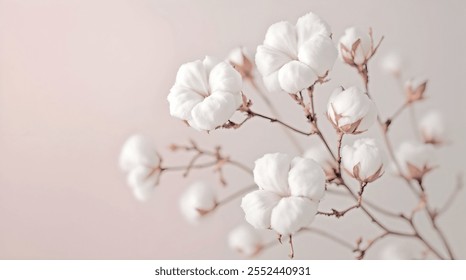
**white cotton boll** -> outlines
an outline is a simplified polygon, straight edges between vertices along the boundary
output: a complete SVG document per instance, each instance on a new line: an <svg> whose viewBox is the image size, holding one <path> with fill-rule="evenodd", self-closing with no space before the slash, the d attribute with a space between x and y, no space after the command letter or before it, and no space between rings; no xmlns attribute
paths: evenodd
<svg viewBox="0 0 466 280"><path fill-rule="evenodd" d="M241 208L242 208L245 214L245 218L247 222L257 229L266 229L270 228L271 214L273 208L277 205L281 198L279 195L269 191L259 190L252 192L243 197L241 204Z"/></svg>
<svg viewBox="0 0 466 280"><path fill-rule="evenodd" d="M381 65L382 70L390 74L397 75L400 73L403 67L403 60L401 56L397 53L390 53L382 57L380 65Z"/></svg>
<svg viewBox="0 0 466 280"><path fill-rule="evenodd" d="M202 61L199 60L182 65L178 71L176 81L167 98L170 108L171 115L185 121L198 130L212 130L226 123L242 103L241 91L242 87L242 79L240 73L234 69L231 65L225 62L219 62L211 57L207 57Z"/></svg>
<svg viewBox="0 0 466 280"><path fill-rule="evenodd" d="M271 47L263 45L259 45L257 49L255 60L257 68L261 74L265 77L270 75L276 72L284 65L292 60L288 54L279 51Z"/></svg>
<svg viewBox="0 0 466 280"><path fill-rule="evenodd" d="M344 35L340 38L339 45L338 49L340 54L340 58L345 62L345 57L351 59L355 64L360 65L364 63L369 57L372 51L371 46L371 39L368 32L363 31L356 27L351 27L346 29ZM354 43L359 40L360 40L359 46L356 49L354 59L349 57L349 54L343 49L345 48L350 51L351 51Z"/></svg>
<svg viewBox="0 0 466 280"><path fill-rule="evenodd" d="M338 87L332 94L329 100L327 108L327 113L334 126L344 133L353 134L357 134L368 130L376 120L377 116L377 111L374 103L366 94L356 87L351 87L344 90Z"/></svg>
<svg viewBox="0 0 466 280"><path fill-rule="evenodd" d="M145 201L149 199L152 194L155 187L158 181L159 172L156 169L144 166L138 166L129 171L127 178L127 183L131 188L135 197L141 201Z"/></svg>
<svg viewBox="0 0 466 280"><path fill-rule="evenodd" d="M180 208L183 214L188 221L195 223L202 217L209 213L210 211L214 210L217 204L216 198L216 194L211 186L203 182L197 182L189 186L182 196L180 200Z"/></svg>
<svg viewBox="0 0 466 280"><path fill-rule="evenodd" d="M228 236L228 244L231 249L241 254L248 256L254 256L263 248L264 244L260 234L257 230L248 225L242 225L237 227L230 232Z"/></svg>
<svg viewBox="0 0 466 280"><path fill-rule="evenodd" d="M322 168L318 163L311 159L297 157L292 160L290 172L289 170L288 182L290 190L292 196L306 197L316 202L320 201L324 195L325 191L325 174Z"/></svg>
<svg viewBox="0 0 466 280"><path fill-rule="evenodd" d="M292 59L297 57L297 39L295 26L290 23L285 21L282 21L271 25L268 29L266 33L264 41L264 45L273 47L281 52L289 55Z"/></svg>
<svg viewBox="0 0 466 280"><path fill-rule="evenodd" d="M396 156L400 165L401 170L402 174L408 178L413 179L420 180L424 175L435 167L434 163L435 159L435 151L434 146L430 144L426 144L409 142L403 142L400 146L396 153Z"/></svg>
<svg viewBox="0 0 466 280"><path fill-rule="evenodd" d="M291 235L295 233L301 229L309 225L314 219L317 212L317 207L318 203L312 201L306 198L300 197L286 197L281 199L277 206L273 209L271 217L271 226L273 230L282 235Z"/></svg>
<svg viewBox="0 0 466 280"><path fill-rule="evenodd" d="M311 147L307 149L303 156L305 158L313 159L315 161L319 164L324 171L326 175L327 179L336 177L335 176L335 171L337 168L337 164L326 148L323 144L319 144Z"/></svg>
<svg viewBox="0 0 466 280"><path fill-rule="evenodd" d="M330 29L327 24L314 14L310 13L299 19L296 26L284 21L276 23L269 27L262 45L258 46L255 58L258 71L262 75L265 85L271 91L284 91L290 93L295 93L310 86L316 82L319 77L324 77L331 68L332 68L337 55L337 51L331 39L331 34Z"/></svg>
<svg viewBox="0 0 466 280"><path fill-rule="evenodd" d="M324 172L318 163L311 159L307 159L299 157L292 158L288 155L279 153L267 154L255 161L255 167L253 171L254 179L260 190L248 194L242 198L241 206L245 214L245 220L257 229L267 229L271 228L280 234L289 235L294 233L312 222L316 213L319 200L323 197L325 190L325 176Z"/></svg>
<svg viewBox="0 0 466 280"><path fill-rule="evenodd" d="M254 178L254 182L262 189L269 191L274 192L280 195L289 195L288 182L288 173L290 168L292 157L286 154L280 153L275 153L273 154L266 154L260 158L255 161L255 166L253 172Z"/></svg>
<svg viewBox="0 0 466 280"><path fill-rule="evenodd" d="M218 91L213 94L205 98L203 102L197 104L192 110L192 117L191 122L195 124L194 127L203 130L212 130L225 123L226 123L236 110L237 99L231 94L227 92L220 92Z"/></svg>
<svg viewBox="0 0 466 280"><path fill-rule="evenodd" d="M338 55L338 52L331 38L325 35L318 34L312 37L308 40L303 43L300 47L298 56L299 60L306 64L315 71L316 75L320 77L325 77L328 71L332 69Z"/></svg>
<svg viewBox="0 0 466 280"><path fill-rule="evenodd" d="M227 57L227 61L233 64L233 65L237 65L240 66L245 64L245 58L250 61L252 56L250 55L248 50L246 48L242 47L237 47L230 51Z"/></svg>
<svg viewBox="0 0 466 280"><path fill-rule="evenodd" d="M443 117L441 113L436 111L430 111L421 118L419 124L419 128L423 139L425 143L437 145L437 144L441 144L445 142L445 123Z"/></svg>
<svg viewBox="0 0 466 280"><path fill-rule="evenodd" d="M278 75L280 87L285 91L289 93L296 93L311 86L316 79L316 75L310 67L305 64L298 61L291 61L283 66L279 71L279 75Z"/></svg>
<svg viewBox="0 0 466 280"><path fill-rule="evenodd" d="M322 35L326 36L330 38L331 34L332 34L330 26L318 16L311 12L303 16L302 16L297 20L296 27L298 39L298 45L300 45L316 35Z"/></svg>
<svg viewBox="0 0 466 280"><path fill-rule="evenodd" d="M253 77L253 73L254 66L252 57L247 49L243 47L238 47L230 51L227 58L227 62L234 66L235 70L239 72L243 78L251 78Z"/></svg>
<svg viewBox="0 0 466 280"><path fill-rule="evenodd" d="M367 183L372 182L380 177L383 173L383 161L381 152L373 139L363 138L355 141L352 146L345 145L342 149L341 153L342 157L342 166L350 175L361 182Z"/></svg>
<svg viewBox="0 0 466 280"><path fill-rule="evenodd" d="M159 158L154 144L143 135L133 135L127 139L122 148L119 159L119 165L122 170L127 172L139 166L155 167L159 163Z"/></svg>

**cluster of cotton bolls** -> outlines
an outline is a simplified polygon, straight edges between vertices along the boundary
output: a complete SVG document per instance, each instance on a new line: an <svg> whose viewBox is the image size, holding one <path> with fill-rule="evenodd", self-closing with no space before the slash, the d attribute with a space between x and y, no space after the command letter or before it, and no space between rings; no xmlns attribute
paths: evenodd
<svg viewBox="0 0 466 280"><path fill-rule="evenodd" d="M254 115L248 109L251 104L243 91L243 81L252 80L256 68L269 92L284 92L292 95L311 88L318 83L324 82L338 57L345 63L357 69L367 82L367 63L379 47L374 44L371 31L365 32L357 28L348 28L336 46L333 41L330 26L315 14L309 13L299 18L296 24L283 21L271 25L266 32L264 42L257 47L254 60L243 47L233 50L226 61L220 61L208 56L203 59L183 64L176 75L176 80L167 97L171 116L181 120L197 131L210 131L227 126L236 112L247 113L248 119ZM355 180L362 188L380 178L384 173L384 152L373 138L360 138L345 146L341 143L344 135L357 135L367 131L377 122L378 111L367 91L355 86L346 88L336 87L328 99L326 114L339 139L338 158L322 144L310 147L303 155L294 157L283 153L268 153L256 160L252 173L256 189L242 197L241 204L245 219L249 224L235 228L229 235L228 243L232 249L248 256L256 255L266 246L258 230L270 230L281 236L291 239L294 234L310 226L319 211L319 203L326 193L327 185L342 180L342 172ZM158 182L160 174L165 169L160 166L161 160L153 146L142 136L136 135L127 140L121 152L120 167L128 173L128 183L138 199L145 200ZM424 144L404 142L396 154L400 175L410 180L421 180L425 174L434 168L432 154L434 146L445 142L441 116L436 112L427 114L421 121L419 128ZM218 207L219 201L213 187L203 182L196 182L188 187L182 196L180 202L181 211L189 221L195 222ZM422 99L427 81L420 79L412 79L405 82L406 104ZM382 65L387 72L399 77L403 61L394 53L383 60ZM391 124L387 121L385 129Z"/></svg>

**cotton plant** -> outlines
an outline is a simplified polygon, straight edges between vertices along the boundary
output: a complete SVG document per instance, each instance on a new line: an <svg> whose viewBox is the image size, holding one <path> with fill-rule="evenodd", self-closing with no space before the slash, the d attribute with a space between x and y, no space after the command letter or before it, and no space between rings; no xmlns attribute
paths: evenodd
<svg viewBox="0 0 466 280"><path fill-rule="evenodd" d="M167 98L171 115L200 133L231 129L240 129L252 119L264 120L260 125L276 125L281 127L297 155L292 155L275 151L264 151L254 162L244 162L226 153L220 146L206 148L192 140L170 144L169 151L192 155L186 163L167 165L150 140L140 135L131 136L123 146L120 157L120 167L126 173L129 186L137 199L148 200L167 172L178 173L185 178L197 170L210 169L215 172L220 188L206 181L191 182L179 199L180 211L190 223L199 224L212 213L221 210L222 206L235 202L238 210L244 217L244 223L231 231L226 239L231 249L247 257L258 257L264 251L276 246L289 246L291 257L308 248L307 244L294 242L294 236L305 233L321 235L346 247L360 260L379 242L387 237L393 237L394 247L405 242L416 242L426 254L439 259L455 259L454 249L436 221L449 207L432 208L425 182L427 175L436 171L435 154L438 146L445 143L444 129L440 114L428 113L413 129L420 132L420 143L406 137L395 152L389 133L402 113L425 99L427 80L419 78L403 80L403 62L397 57L389 57L382 64L386 72L396 77L402 85L404 98L395 113L384 119L369 90L369 64L378 51L383 38L375 42L372 30L353 27L346 29L339 40L335 40L329 24L314 13L309 13L299 18L295 24L284 21L272 24L267 30L263 42L258 46L254 57L243 47L234 48L223 61L207 56L180 66ZM341 241L345 238L314 224L316 216L332 219L346 218L348 212L360 213L381 233L374 236L363 236L353 241ZM384 178L395 175L400 178L399 182L419 200L410 211L401 212L371 200L366 188L392 188L384 183ZM342 87L347 81L337 81L332 90L325 89L319 97L328 99L326 108L316 108L314 100L316 89L329 81L337 57L344 64L356 70L363 83ZM272 101L276 94L286 94L302 115L307 128L285 121ZM227 172L234 167L250 178L250 184L242 188ZM249 83L273 115L255 109L255 95L245 89L244 83ZM430 221L431 228L420 228L415 218L424 211ZM437 233L442 247L425 238L425 234L431 231ZM332 202L335 196L347 196L351 202L346 204ZM324 135L320 125L326 125L333 129L335 135ZM268 231L277 237L270 240L258 231ZM304 139L313 138L320 142L303 146ZM366 135L369 130L380 132L379 139ZM394 219L405 225L402 229L390 223ZM392 166L396 172L385 172L388 166ZM325 197L328 209L319 202ZM461 188L457 187L452 194L453 199ZM327 119L318 117L318 113L326 115Z"/></svg>

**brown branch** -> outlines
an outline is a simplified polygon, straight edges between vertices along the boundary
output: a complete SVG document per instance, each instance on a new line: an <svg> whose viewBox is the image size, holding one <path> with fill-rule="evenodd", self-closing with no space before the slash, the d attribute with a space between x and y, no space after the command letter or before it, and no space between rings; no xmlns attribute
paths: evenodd
<svg viewBox="0 0 466 280"><path fill-rule="evenodd" d="M227 204L232 201L258 188L257 187L255 184L251 184L246 187L239 190L225 197L217 202L217 207L220 206Z"/></svg>
<svg viewBox="0 0 466 280"><path fill-rule="evenodd" d="M248 118L249 116L253 117L257 117L268 120L273 123L277 123L295 132L303 135L308 136L315 134L315 132L314 131L306 132L298 129L276 118L274 118L255 112L250 109L249 109L245 112L248 114Z"/></svg>
<svg viewBox="0 0 466 280"><path fill-rule="evenodd" d="M462 174L459 174L457 177L457 182L455 188L451 193L450 195L443 205L435 213L436 217L444 213L449 210L449 209L453 204L458 196L459 192L463 189L464 185L463 184L463 179Z"/></svg>

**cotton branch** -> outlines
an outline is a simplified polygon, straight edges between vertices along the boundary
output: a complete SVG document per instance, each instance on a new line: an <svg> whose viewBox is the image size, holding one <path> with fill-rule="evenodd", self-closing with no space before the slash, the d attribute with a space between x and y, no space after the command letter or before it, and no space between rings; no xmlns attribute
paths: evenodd
<svg viewBox="0 0 466 280"><path fill-rule="evenodd" d="M190 145L181 145L173 144L169 146L170 150L174 151L180 151L195 152L195 154L188 163L187 165L181 166L162 167L160 163L159 166L160 173L168 171L183 171L183 177L187 177L193 169L202 169L212 167L215 172L219 174L219 180L221 184L225 186L227 183L223 173L223 167L227 164L233 165L247 173L252 174L251 169L241 163L231 159L229 156L225 156L221 151L221 147L217 146L214 150L208 150L200 148L193 140L190 140ZM198 160L203 157L213 158L213 161L206 163L199 164Z"/></svg>

